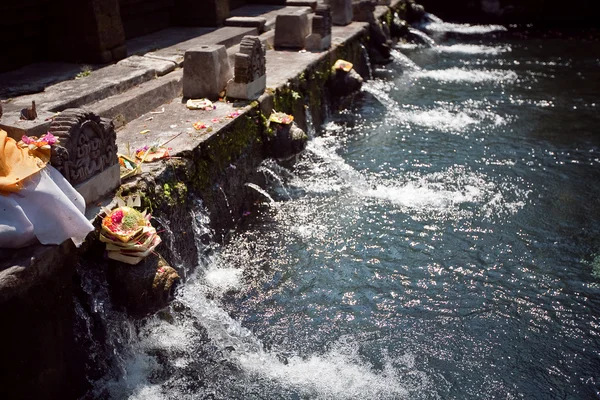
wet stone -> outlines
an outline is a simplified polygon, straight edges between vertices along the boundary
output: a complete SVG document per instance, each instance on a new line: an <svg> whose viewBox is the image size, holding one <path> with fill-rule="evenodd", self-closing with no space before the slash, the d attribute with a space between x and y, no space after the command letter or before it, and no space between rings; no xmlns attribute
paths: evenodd
<svg viewBox="0 0 600 400"><path fill-rule="evenodd" d="M308 139L308 137L303 130L298 127L295 122L288 124L281 124L271 122L270 127L273 131L273 136L270 140L270 144L269 148L272 157L279 159L287 159L299 153L305 149Z"/></svg>

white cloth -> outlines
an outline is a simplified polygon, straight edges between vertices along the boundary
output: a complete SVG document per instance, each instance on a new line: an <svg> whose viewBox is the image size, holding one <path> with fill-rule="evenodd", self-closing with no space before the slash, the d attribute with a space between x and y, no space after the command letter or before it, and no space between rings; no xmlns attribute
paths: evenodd
<svg viewBox="0 0 600 400"><path fill-rule="evenodd" d="M95 229L84 215L85 209L85 200L56 169L48 165L43 170L27 179L21 191L4 196L0 194L0 248L19 248L34 243L36 238L43 244L59 244L70 238L78 248L89 232Z"/></svg>

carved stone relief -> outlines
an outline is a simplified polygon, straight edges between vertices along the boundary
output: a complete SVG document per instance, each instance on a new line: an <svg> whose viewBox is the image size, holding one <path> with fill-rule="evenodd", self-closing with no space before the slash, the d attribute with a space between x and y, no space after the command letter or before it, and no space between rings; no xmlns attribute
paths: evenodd
<svg viewBox="0 0 600 400"><path fill-rule="evenodd" d="M234 81L238 83L250 83L266 74L266 62L265 58L266 52L265 48L258 37L254 36L245 36L240 43L240 52L235 55Z"/></svg>
<svg viewBox="0 0 600 400"><path fill-rule="evenodd" d="M312 28L313 32L321 35L321 37L325 37L331 35L332 31L332 23L331 6L324 4L319 4L316 9L315 14L320 17L316 22L313 18L313 24Z"/></svg>
<svg viewBox="0 0 600 400"><path fill-rule="evenodd" d="M77 185L97 174L118 163L116 140L116 135L112 121L100 117L90 112L80 109L68 109L55 117L50 127L50 132L59 138L60 143L52 148L51 165L58 169L73 186Z"/></svg>

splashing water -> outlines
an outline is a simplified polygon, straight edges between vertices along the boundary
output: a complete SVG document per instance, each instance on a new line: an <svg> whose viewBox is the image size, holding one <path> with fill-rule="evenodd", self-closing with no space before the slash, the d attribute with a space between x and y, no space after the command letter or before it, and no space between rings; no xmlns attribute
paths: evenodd
<svg viewBox="0 0 600 400"><path fill-rule="evenodd" d="M270 196L271 195L259 186L253 183L245 183L244 185L254 190L263 196L268 202L268 204L274 204L276 203L274 199Z"/></svg>
<svg viewBox="0 0 600 400"><path fill-rule="evenodd" d="M487 55L497 55L508 52L512 50L510 46L491 46L468 44L456 44L448 46L440 46L436 47L436 50L443 53L457 53L464 54Z"/></svg>
<svg viewBox="0 0 600 400"><path fill-rule="evenodd" d="M423 78L436 80L444 82L467 82L471 83L490 82L502 84L503 83L514 83L518 78L516 71L492 70L472 70L454 67L446 69L440 70L422 70L414 73L414 76L418 78Z"/></svg>
<svg viewBox="0 0 600 400"><path fill-rule="evenodd" d="M419 27L427 32L444 33L454 33L470 35L480 35L495 32L507 31L506 27L499 25L478 25L462 24L443 22L433 22L424 24Z"/></svg>

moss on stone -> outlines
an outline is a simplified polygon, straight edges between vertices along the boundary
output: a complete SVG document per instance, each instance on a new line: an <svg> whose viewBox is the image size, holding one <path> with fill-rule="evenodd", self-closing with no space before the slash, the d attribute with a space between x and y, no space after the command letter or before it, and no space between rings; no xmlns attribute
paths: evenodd
<svg viewBox="0 0 600 400"><path fill-rule="evenodd" d="M208 140L200 149L200 153L195 158L195 176L192 183L195 188L201 191L207 189L216 176L217 176L235 159L239 157L251 146L256 143L260 143L261 121L257 116L244 115L238 118L235 122L232 128L216 134Z"/></svg>

